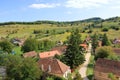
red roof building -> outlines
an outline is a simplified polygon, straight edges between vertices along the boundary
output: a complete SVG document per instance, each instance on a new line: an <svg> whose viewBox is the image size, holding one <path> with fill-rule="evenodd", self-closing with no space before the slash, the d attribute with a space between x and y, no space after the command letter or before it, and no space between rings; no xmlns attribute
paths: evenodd
<svg viewBox="0 0 120 80"><path fill-rule="evenodd" d="M69 72L70 74L71 72L70 67L66 65L60 61L56 59L50 58L43 58L45 59L40 59L38 62L39 67L43 70L42 71L46 72L50 74L62 77L66 78Z"/></svg>
<svg viewBox="0 0 120 80"><path fill-rule="evenodd" d="M55 50L53 51L51 51L39 53L39 57L41 58L45 58L54 57L56 55L61 55L61 53L59 51Z"/></svg>

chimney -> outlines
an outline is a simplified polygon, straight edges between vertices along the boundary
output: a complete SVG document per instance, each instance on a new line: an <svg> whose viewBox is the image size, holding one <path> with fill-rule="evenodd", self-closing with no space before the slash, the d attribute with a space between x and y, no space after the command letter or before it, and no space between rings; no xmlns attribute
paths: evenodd
<svg viewBox="0 0 120 80"><path fill-rule="evenodd" d="M51 72L51 66L49 64L48 68L48 72Z"/></svg>

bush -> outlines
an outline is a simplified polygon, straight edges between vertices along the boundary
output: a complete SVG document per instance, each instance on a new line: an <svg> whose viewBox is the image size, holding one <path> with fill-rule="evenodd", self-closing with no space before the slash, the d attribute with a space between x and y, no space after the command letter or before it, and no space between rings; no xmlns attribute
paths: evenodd
<svg viewBox="0 0 120 80"><path fill-rule="evenodd" d="M102 31L105 32L109 31L109 29L107 28L103 28Z"/></svg>
<svg viewBox="0 0 120 80"><path fill-rule="evenodd" d="M98 58L107 58L108 56L113 54L112 48L108 46L102 46L104 47L100 47L96 49L95 58L96 61Z"/></svg>
<svg viewBox="0 0 120 80"><path fill-rule="evenodd" d="M23 47L22 45L22 50L23 52L36 51L38 50L38 44L36 40L31 38L30 38L25 41Z"/></svg>

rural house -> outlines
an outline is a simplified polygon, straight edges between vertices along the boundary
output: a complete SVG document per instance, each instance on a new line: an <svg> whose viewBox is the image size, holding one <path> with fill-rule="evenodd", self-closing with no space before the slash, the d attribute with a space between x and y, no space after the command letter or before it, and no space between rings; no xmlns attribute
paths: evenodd
<svg viewBox="0 0 120 80"><path fill-rule="evenodd" d="M89 51L88 50L88 45L86 44L80 44L80 45L85 52Z"/></svg>
<svg viewBox="0 0 120 80"><path fill-rule="evenodd" d="M36 57L37 55L38 54L34 51L29 51L31 52L27 52L23 54L23 56L24 58L29 57Z"/></svg>
<svg viewBox="0 0 120 80"><path fill-rule="evenodd" d="M109 78L109 74L112 73L113 73L113 74L117 79L118 77L118 80L120 79L120 62L119 61L115 61L106 59L99 58L96 62L95 64L94 71L94 79L97 80L112 80Z"/></svg>
<svg viewBox="0 0 120 80"><path fill-rule="evenodd" d="M55 75L61 77L67 78L67 76L70 72L71 73L70 67L66 65L60 61L56 59L50 58L46 58L44 59L40 59L38 62L38 64L42 71L49 73L47 74Z"/></svg>
<svg viewBox="0 0 120 80"><path fill-rule="evenodd" d="M55 50L53 51L51 51L39 53L39 57L41 58L45 58L54 57L56 55L61 55L61 53L59 51Z"/></svg>
<svg viewBox="0 0 120 80"><path fill-rule="evenodd" d="M12 43L18 45L19 46L23 46L23 45L25 41L26 40L22 39L14 38L12 41Z"/></svg>

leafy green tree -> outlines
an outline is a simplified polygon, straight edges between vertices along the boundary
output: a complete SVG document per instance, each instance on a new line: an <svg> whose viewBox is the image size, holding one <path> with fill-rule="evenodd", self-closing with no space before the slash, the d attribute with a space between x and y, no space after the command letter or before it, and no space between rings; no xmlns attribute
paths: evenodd
<svg viewBox="0 0 120 80"><path fill-rule="evenodd" d="M11 44L9 41L5 40L0 42L0 46L1 50L5 51L3 52L11 53L13 48L12 42Z"/></svg>
<svg viewBox="0 0 120 80"><path fill-rule="evenodd" d="M25 41L25 42L23 46L22 45L22 50L23 52L36 51L38 50L38 43L35 39L29 38Z"/></svg>
<svg viewBox="0 0 120 80"><path fill-rule="evenodd" d="M38 49L42 51L46 51L51 49L51 48L55 46L55 42L47 39L46 40L42 40L38 42Z"/></svg>
<svg viewBox="0 0 120 80"><path fill-rule="evenodd" d="M98 46L98 35L95 33L92 37L92 43L93 53L95 53L95 50Z"/></svg>
<svg viewBox="0 0 120 80"><path fill-rule="evenodd" d="M110 46L110 42L106 34L106 32L103 36L102 42L102 46Z"/></svg>
<svg viewBox="0 0 120 80"><path fill-rule="evenodd" d="M2 54L4 55L0 55L0 65L5 66L7 69L7 80L35 80L39 79L42 73L37 64L33 59L29 58L21 58L20 56L12 55L8 55Z"/></svg>
<svg viewBox="0 0 120 80"><path fill-rule="evenodd" d="M79 30L77 29L72 32L68 41L68 46L66 50L64 58L67 65L68 65L72 68L74 68L79 65L83 63L85 59L84 55L82 53L82 48L78 45L82 42L80 38L82 37L81 36L79 33Z"/></svg>
<svg viewBox="0 0 120 80"><path fill-rule="evenodd" d="M95 58L96 61L98 58L106 58L110 55L113 55L114 54L111 47L107 46L102 46L104 47L100 47L96 49Z"/></svg>

